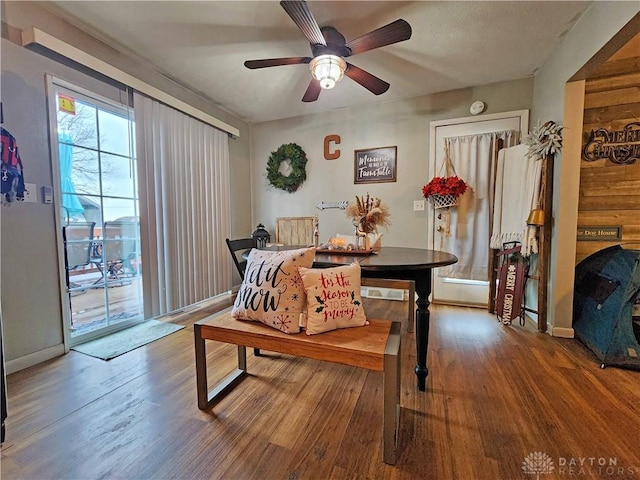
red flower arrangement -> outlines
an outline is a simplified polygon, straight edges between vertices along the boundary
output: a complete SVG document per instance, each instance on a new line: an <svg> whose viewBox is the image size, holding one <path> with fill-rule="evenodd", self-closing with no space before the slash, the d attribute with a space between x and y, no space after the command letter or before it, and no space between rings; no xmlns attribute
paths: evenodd
<svg viewBox="0 0 640 480"><path fill-rule="evenodd" d="M452 195L456 198L466 192L468 185L461 179L457 176L452 176L448 177L433 177L430 182L422 187L422 193L425 198L436 195L441 196Z"/></svg>

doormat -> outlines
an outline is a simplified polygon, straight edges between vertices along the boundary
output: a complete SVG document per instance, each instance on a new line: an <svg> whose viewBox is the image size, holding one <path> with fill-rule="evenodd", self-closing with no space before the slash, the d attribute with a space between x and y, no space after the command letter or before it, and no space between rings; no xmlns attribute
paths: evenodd
<svg viewBox="0 0 640 480"><path fill-rule="evenodd" d="M155 320L148 320L143 323L97 339L72 347L71 349L81 353L105 360L109 360L166 336L179 330L184 328L184 326Z"/></svg>

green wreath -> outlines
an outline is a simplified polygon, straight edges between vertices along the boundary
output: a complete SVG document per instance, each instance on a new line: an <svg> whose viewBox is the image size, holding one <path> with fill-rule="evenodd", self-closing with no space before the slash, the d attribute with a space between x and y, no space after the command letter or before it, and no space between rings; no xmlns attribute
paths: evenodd
<svg viewBox="0 0 640 480"><path fill-rule="evenodd" d="M305 153L300 146L294 143L281 145L275 152L272 152L267 163L267 177L271 185L275 187L286 191L290 193L295 192L306 179L306 174L305 167L307 162L307 158ZM283 175L279 170L283 161L289 161L292 171L288 176Z"/></svg>

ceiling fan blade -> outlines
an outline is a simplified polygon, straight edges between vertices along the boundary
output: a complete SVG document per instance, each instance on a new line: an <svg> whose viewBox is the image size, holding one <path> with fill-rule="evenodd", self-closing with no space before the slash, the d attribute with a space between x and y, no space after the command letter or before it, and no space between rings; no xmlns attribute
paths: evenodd
<svg viewBox="0 0 640 480"><path fill-rule="evenodd" d="M248 60L244 62L245 67L250 69L254 69L285 65L306 64L310 63L311 59L310 57L287 57L285 58L264 59L258 60Z"/></svg>
<svg viewBox="0 0 640 480"><path fill-rule="evenodd" d="M320 82L316 79L312 79L302 99L303 102L313 102L317 100L321 91Z"/></svg>
<svg viewBox="0 0 640 480"><path fill-rule="evenodd" d="M305 1L288 1L284 0L279 3L286 12L306 37L312 45L326 45L326 42L318 24Z"/></svg>
<svg viewBox="0 0 640 480"><path fill-rule="evenodd" d="M386 92L389 88L390 84L371 74L362 69L347 62L347 68L344 74L376 95L379 95Z"/></svg>
<svg viewBox="0 0 640 480"><path fill-rule="evenodd" d="M346 45L351 51L351 55L365 52L377 48L407 40L411 38L412 32L411 26L404 19L400 19L361 36L346 43Z"/></svg>

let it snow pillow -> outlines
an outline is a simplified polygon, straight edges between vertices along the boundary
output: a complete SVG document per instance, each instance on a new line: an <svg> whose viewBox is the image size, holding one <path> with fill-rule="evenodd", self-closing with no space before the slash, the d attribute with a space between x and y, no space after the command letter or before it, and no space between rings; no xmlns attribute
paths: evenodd
<svg viewBox="0 0 640 480"><path fill-rule="evenodd" d="M338 267L321 269L299 268L306 292L308 305L307 311L306 330L307 335L316 334L336 329L366 325L367 323L361 299L361 269L359 263L355 262L350 265Z"/></svg>
<svg viewBox="0 0 640 480"><path fill-rule="evenodd" d="M305 313L306 296L301 277L298 271L298 267L312 267L315 255L315 248L308 248L275 252L255 249L251 250L247 262L244 279L241 285L232 309L232 316L239 319L259 321L263 323L286 333L299 333L299 326L300 314Z"/></svg>

